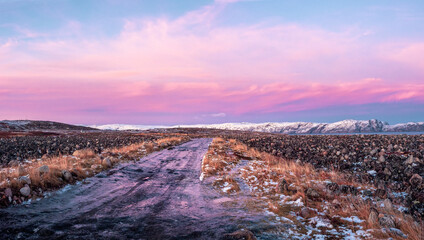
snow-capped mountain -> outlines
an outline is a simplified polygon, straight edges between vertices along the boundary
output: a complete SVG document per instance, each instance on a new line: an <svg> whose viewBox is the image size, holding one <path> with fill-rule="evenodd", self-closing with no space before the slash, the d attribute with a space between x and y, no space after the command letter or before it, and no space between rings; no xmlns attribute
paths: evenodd
<svg viewBox="0 0 424 240"><path fill-rule="evenodd" d="M156 128L210 128L228 130L255 131L260 132L296 134L309 134L332 133L356 133L401 132L424 132L424 122L412 123L414 122L393 125L374 119L369 120L345 120L333 123L292 122L279 122L257 123L234 123L212 124L183 125L173 126L158 126L136 125L114 124L95 126L89 126L101 129L118 130L128 130L132 129L137 130L144 130Z"/></svg>
<svg viewBox="0 0 424 240"><path fill-rule="evenodd" d="M212 128L233 130L252 131L276 133L301 134L324 133L350 133L373 132L383 132L383 127L389 124L373 119L371 120L345 120L333 123L320 123L302 122L262 123L227 123L223 124L201 125L194 125L197 127ZM186 128L190 126L182 126Z"/></svg>

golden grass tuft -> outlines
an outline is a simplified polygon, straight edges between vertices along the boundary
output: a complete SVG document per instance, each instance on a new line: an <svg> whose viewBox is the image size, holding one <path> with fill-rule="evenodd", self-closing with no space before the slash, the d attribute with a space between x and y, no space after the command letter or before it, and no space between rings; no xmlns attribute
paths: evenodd
<svg viewBox="0 0 424 240"><path fill-rule="evenodd" d="M88 148L89 149L83 149L74 151L73 156L83 159L93 158L97 155L96 154L93 150Z"/></svg>

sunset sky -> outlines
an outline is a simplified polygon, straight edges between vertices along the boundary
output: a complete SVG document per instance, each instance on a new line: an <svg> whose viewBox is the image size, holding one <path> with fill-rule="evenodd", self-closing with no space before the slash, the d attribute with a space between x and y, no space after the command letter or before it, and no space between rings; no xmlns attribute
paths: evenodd
<svg viewBox="0 0 424 240"><path fill-rule="evenodd" d="M346 119L366 119L375 118L393 123L424 120L424 1L365 0L361 1L238 0L144 0L0 0L0 119L29 119L50 120L81 124L127 123L132 124L190 124L194 123L311 121L318 122L331 122Z"/></svg>

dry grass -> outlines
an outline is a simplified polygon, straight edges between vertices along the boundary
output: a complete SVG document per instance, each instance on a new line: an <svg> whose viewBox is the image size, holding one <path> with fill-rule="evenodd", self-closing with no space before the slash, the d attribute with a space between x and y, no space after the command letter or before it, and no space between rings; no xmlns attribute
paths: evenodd
<svg viewBox="0 0 424 240"><path fill-rule="evenodd" d="M226 176L219 178L218 178L214 181L212 185L225 193L235 193L240 191L240 188L238 183L237 182L233 177L226 175Z"/></svg>
<svg viewBox="0 0 424 240"><path fill-rule="evenodd" d="M224 175L226 171L230 170L232 165L233 167L240 160L236 156L228 154L229 147L225 140L221 138L215 138L209 147L208 151L205 155L202 162L202 172L205 176L218 175Z"/></svg>
<svg viewBox="0 0 424 240"><path fill-rule="evenodd" d="M77 150L73 153L73 157L74 156L78 158L85 159L93 158L96 156L95 152L91 149L83 149L81 150Z"/></svg>

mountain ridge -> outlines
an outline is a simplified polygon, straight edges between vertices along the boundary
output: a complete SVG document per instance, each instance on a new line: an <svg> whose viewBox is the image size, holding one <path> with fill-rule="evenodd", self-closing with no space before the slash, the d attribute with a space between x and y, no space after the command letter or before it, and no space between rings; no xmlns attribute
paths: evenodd
<svg viewBox="0 0 424 240"><path fill-rule="evenodd" d="M133 125L119 124L97 125L89 126L96 128L106 130L143 130L157 128L212 128L226 130L235 130L261 132L293 134L315 134L338 133L373 133L396 132L424 132L424 122L412 122L390 125L386 122L375 119L365 120L358 120L348 119L332 123L297 122L276 122L254 123L249 123L245 122L237 123L207 124L184 125L166 126L168 127L160 126Z"/></svg>
<svg viewBox="0 0 424 240"><path fill-rule="evenodd" d="M92 128L84 126L68 124L59 122L49 121L27 120L0 120L0 131L25 131L48 130L72 130L76 131L85 130L97 130Z"/></svg>

